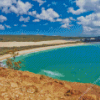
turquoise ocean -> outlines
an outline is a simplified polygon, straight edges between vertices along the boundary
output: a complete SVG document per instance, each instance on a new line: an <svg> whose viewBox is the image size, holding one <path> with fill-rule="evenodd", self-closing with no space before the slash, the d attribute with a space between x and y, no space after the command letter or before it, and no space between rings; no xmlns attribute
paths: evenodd
<svg viewBox="0 0 100 100"><path fill-rule="evenodd" d="M91 44L82 45L78 46L66 47L54 49L46 50L38 52L22 55L16 58L16 62L18 60L20 60L25 67L23 67L19 70L26 71L33 72L33 73L45 75L53 78L56 79L64 80L72 82L90 83L95 83L93 82L98 81L94 84L100 85L100 79L99 81L100 71L100 43L93 43Z"/></svg>

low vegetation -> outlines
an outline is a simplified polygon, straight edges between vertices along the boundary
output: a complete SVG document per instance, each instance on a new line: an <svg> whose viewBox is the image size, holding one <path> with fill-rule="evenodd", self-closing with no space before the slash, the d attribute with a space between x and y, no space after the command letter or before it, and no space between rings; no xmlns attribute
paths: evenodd
<svg viewBox="0 0 100 100"><path fill-rule="evenodd" d="M13 41L22 42L35 42L42 41L53 40L66 39L81 39L84 37L68 37L56 36L52 36L38 35L0 35L0 42L9 42Z"/></svg>
<svg viewBox="0 0 100 100"><path fill-rule="evenodd" d="M21 65L21 61L17 61L16 63L15 59L18 54L19 53L15 51L18 51L15 49L13 50L9 50L8 53L10 53L13 58L12 59L10 58L7 59L6 64L9 69L19 70L21 68L20 63Z"/></svg>

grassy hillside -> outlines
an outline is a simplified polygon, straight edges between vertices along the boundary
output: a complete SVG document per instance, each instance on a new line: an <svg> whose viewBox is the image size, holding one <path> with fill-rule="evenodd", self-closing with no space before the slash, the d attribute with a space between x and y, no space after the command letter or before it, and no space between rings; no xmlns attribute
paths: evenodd
<svg viewBox="0 0 100 100"><path fill-rule="evenodd" d="M52 40L65 39L82 39L82 37L66 37L56 36L52 36L38 35L0 35L0 42L4 42L13 41L22 42L26 42L35 41L33 42L42 41Z"/></svg>

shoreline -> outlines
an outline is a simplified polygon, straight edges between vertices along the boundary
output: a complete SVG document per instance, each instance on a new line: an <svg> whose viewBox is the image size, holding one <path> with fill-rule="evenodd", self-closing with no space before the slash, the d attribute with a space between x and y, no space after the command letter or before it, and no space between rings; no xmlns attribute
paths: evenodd
<svg viewBox="0 0 100 100"><path fill-rule="evenodd" d="M49 76L38 74L32 72L26 71L15 70L9 69L5 69L1 67L0 68L1 73L0 75L2 78L0 80L2 85L3 84L10 83L9 87L8 84L3 86L3 87L1 86L1 92L2 90L6 93L12 93L13 90L13 95L16 95L16 87L18 91L19 90L24 86L25 89L30 89L32 92L29 91L29 93L27 92L22 92L21 94L26 96L27 97L28 97L31 92L32 94L35 88L36 90L36 95L35 95L32 97L37 98L37 95L42 95L41 99L43 96L43 92L44 94L46 93L45 91L49 92L49 95L47 97L51 96L52 94L52 100L56 95L58 98L58 94L60 94L61 99L63 99L65 100L70 98L71 100L74 99L76 100L77 99L82 96L84 98L96 99L100 98L99 92L100 88L100 86L96 84L92 83L83 83L74 81L70 81L58 79L56 77L56 79ZM92 45L89 43L73 43L75 44L60 45L45 47L37 48L34 50L35 49L26 50L22 50L18 56L24 54L24 55L36 52L48 50L53 49L53 50L59 48L57 49L61 48L83 46ZM87 92L89 93L84 94L90 87L94 87L92 89ZM4 91L5 88L10 91ZM41 86L42 88L42 92L37 90L41 90ZM57 90L61 89L62 87L62 89L60 92ZM34 88L33 89L33 90L29 88L30 87ZM21 96L20 97L19 95L20 99L22 99ZM26 52L30 52L31 53L26 53ZM4 54L3 56L5 56ZM6 79L7 81L6 83ZM53 88L54 90L52 90ZM55 90L55 94L54 93ZM68 96L67 94L68 92ZM33 50L35 51L32 51ZM37 50L39 51L36 51ZM15 77L12 77L13 76ZM33 95L30 95L31 96ZM45 96L44 97L45 99ZM40 100L40 97L39 98Z"/></svg>
<svg viewBox="0 0 100 100"><path fill-rule="evenodd" d="M20 56L26 54L28 54L41 51L53 49L59 48L68 47L77 46L86 44L88 43L75 43L71 44L66 44L62 45L50 46L37 48L31 49L26 50L18 51L19 54L17 55ZM10 54L7 54L0 56L0 60L1 62L8 58L11 58L11 55Z"/></svg>

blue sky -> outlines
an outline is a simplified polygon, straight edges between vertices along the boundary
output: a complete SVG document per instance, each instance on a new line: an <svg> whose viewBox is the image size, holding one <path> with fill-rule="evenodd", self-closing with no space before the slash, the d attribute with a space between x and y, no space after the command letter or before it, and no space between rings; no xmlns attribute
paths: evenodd
<svg viewBox="0 0 100 100"><path fill-rule="evenodd" d="M19 34L32 35L30 34L36 35L40 34L41 35L48 35L53 36L57 35L64 36L99 36L100 34L100 0L0 0L0 34L11 34L15 35Z"/></svg>

